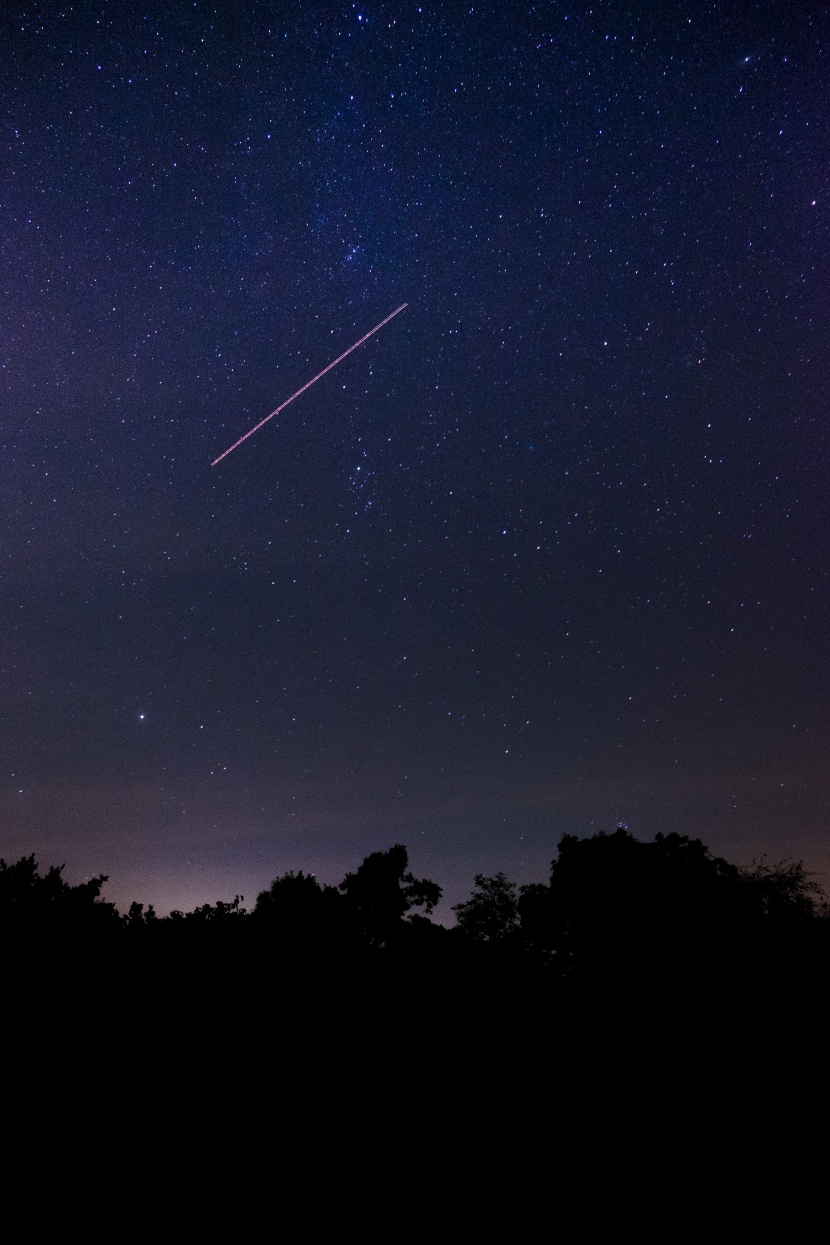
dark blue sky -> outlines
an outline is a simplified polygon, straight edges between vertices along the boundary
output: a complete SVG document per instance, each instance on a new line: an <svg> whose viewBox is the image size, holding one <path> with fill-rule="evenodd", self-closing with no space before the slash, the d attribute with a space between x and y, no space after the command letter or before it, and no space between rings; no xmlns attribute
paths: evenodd
<svg viewBox="0 0 830 1245"><path fill-rule="evenodd" d="M65 864L68 878L108 872L110 898L178 906L255 891L289 867L336 881L369 851L405 842L415 871L445 885L444 920L478 873L503 869L518 881L543 880L558 838L627 823L634 833L689 832L732 859L796 856L828 871L828 380L828 20L820 5L758 4L150 4L3 5L1 248L0 854ZM403 301L406 310L216 468L215 456Z"/></svg>

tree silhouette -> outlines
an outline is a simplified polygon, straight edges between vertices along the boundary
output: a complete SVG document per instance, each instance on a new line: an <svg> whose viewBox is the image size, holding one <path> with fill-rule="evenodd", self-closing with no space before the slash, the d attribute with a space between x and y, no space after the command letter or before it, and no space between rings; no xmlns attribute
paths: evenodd
<svg viewBox="0 0 830 1245"><path fill-rule="evenodd" d="M739 869L740 884L751 902L767 922L788 927L830 917L830 909L824 889L810 872L806 870L802 861L784 860L771 865L763 858Z"/></svg>
<svg viewBox="0 0 830 1245"><path fill-rule="evenodd" d="M373 853L365 858L355 873L348 873L338 888L344 896L349 910L363 935L374 945L383 945L392 937L412 907L421 907L428 914L440 900L442 888L432 881L416 878L407 872L408 854L405 846L398 844L387 851Z"/></svg>
<svg viewBox="0 0 830 1245"><path fill-rule="evenodd" d="M475 876L475 889L469 899L454 906L458 927L465 935L484 942L503 941L519 929L519 916L517 888L502 871L490 877L479 874Z"/></svg>
<svg viewBox="0 0 830 1245"><path fill-rule="evenodd" d="M561 840L548 887L525 887L519 903L523 934L529 943L552 953L563 971L596 974L619 981L672 980L689 971L709 970L736 946L737 932L750 918L737 867L711 855L702 841L677 834L659 835L651 842L638 841L622 825L611 834L601 833L584 840L566 834Z"/></svg>
<svg viewBox="0 0 830 1245"><path fill-rule="evenodd" d="M7 931L14 929L40 935L67 935L95 932L117 928L120 922L115 905L100 899L100 892L108 877L103 874L71 887L62 876L63 866L53 866L44 874L40 874L35 856L31 854L10 865L0 858L0 925Z"/></svg>
<svg viewBox="0 0 830 1245"><path fill-rule="evenodd" d="M343 942L344 935L348 936L344 897L333 887L320 885L313 874L291 871L273 880L269 888L258 895L253 914L253 924L271 939L284 943L295 952L321 951Z"/></svg>
<svg viewBox="0 0 830 1245"><path fill-rule="evenodd" d="M229 902L218 900L214 906L208 903L197 906L192 912L184 913L179 910L173 910L170 914L170 919L175 922L184 921L191 923L207 924L209 922L214 926L220 922L224 923L231 919L238 920L246 916L248 911L240 906L245 896L236 895L233 901Z"/></svg>
<svg viewBox="0 0 830 1245"><path fill-rule="evenodd" d="M0 934L12 950L8 973L32 1006L45 966L61 991L62 1007L91 1007L102 982L112 983L124 1001L151 990L179 1015L211 1005L223 990L246 988L257 997L263 1018L289 1005L315 1015L316 1005L373 1015L376 1003L408 1016L413 1000L429 992L457 1015L480 1016L507 987L531 1025L544 1024L551 1002L564 1017L563 1000L576 1004L571 1015L596 1016L593 1007L654 1016L669 1003L711 1015L746 1006L782 1013L812 998L830 960L830 913L821 888L800 861L758 862L742 868L712 855L700 840L670 833L642 843L620 826L612 834L561 838L548 884L517 886L503 873L477 875L471 897L454 906L458 928L450 931L426 919L441 898L441 887L409 872L407 849L400 844L370 855L336 887L321 885L312 874L287 872L259 894L252 913L242 908L242 896L160 918L137 902L121 917L101 896L104 874L71 887L58 866L41 873L33 855L0 867Z"/></svg>
<svg viewBox="0 0 830 1245"><path fill-rule="evenodd" d="M149 905L145 912L145 905L134 900L122 920L125 927L132 930L141 929L154 922L159 921L153 905Z"/></svg>

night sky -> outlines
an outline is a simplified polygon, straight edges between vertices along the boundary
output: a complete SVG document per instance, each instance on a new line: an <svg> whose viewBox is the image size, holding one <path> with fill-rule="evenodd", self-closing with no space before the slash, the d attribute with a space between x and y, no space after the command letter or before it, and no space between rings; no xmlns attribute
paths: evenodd
<svg viewBox="0 0 830 1245"><path fill-rule="evenodd" d="M830 22L825 7L797 3L302 4L113 2L3 5L0 402L0 856L66 865L67 880L108 873L107 898L181 908L256 891L289 868L335 883L369 852L404 842L414 871L444 885L443 921L480 872L544 881L559 837L627 826L638 838L678 830L734 860L801 858L813 869L830 870L828 519ZM403 302L405 310L214 468L211 460Z"/></svg>

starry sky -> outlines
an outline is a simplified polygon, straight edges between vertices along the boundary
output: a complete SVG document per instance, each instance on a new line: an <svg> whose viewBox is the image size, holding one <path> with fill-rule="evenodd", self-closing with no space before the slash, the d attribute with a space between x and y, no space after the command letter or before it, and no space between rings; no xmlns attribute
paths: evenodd
<svg viewBox="0 0 830 1245"><path fill-rule="evenodd" d="M65 864L68 880L108 873L107 898L179 907L256 891L291 867L335 883L370 851L406 843L414 871L444 885L443 921L480 872L544 881L558 838L626 825L639 837L678 830L734 860L795 857L828 874L829 629L828 14L800 3L411 3L127 2L18 4L2 5L0 307L0 856ZM408 308L214 468L211 460L404 301Z"/></svg>

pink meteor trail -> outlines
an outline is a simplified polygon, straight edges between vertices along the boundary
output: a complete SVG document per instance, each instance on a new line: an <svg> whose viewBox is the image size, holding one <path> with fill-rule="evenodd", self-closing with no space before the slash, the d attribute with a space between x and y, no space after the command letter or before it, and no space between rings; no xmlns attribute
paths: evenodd
<svg viewBox="0 0 830 1245"><path fill-rule="evenodd" d="M211 466L215 466L272 418L292 402L318 380L363 343L404 309L409 304L402 304L381 322L368 332L298 390L284 402L241 437L217 458L212 462Z"/></svg>

